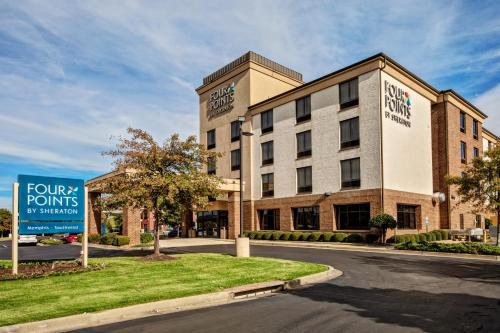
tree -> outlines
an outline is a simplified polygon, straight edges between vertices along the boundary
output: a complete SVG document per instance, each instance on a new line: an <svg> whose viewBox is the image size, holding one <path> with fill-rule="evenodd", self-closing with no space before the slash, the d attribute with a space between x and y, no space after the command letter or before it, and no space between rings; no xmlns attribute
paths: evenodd
<svg viewBox="0 0 500 333"><path fill-rule="evenodd" d="M459 197L459 203L471 203L474 208L474 212L484 211L493 213L497 215L497 222L500 218L500 145L489 150L484 154L484 158L478 157L473 159L469 164L465 166L462 176L447 176L446 179L447 184L457 186L457 193ZM496 229L499 231L496 245L499 246L500 227Z"/></svg>
<svg viewBox="0 0 500 333"><path fill-rule="evenodd" d="M121 138L115 149L102 153L113 158L116 170L121 172L117 176L101 181L102 191L109 194L102 201L100 206L107 209L115 209L119 207L129 207L137 209L145 208L153 212L154 220L154 255L160 255L159 240L160 225L166 223L172 215L192 209L201 209L208 204L208 196L217 196L221 182L220 178L203 172L202 167L207 164L209 159L214 159L220 156L216 153L208 152L203 145L197 144L195 136L189 136L185 141L181 140L178 134L174 134L161 145L156 142L150 134L140 129L128 128L129 138Z"/></svg>
<svg viewBox="0 0 500 333"><path fill-rule="evenodd" d="M396 228L397 224L397 223L393 216L383 213L378 215L377 215L370 220L369 222L369 226L372 227L378 228L380 230L382 237L382 242L385 243L386 241L386 233L387 229L392 229Z"/></svg>
<svg viewBox="0 0 500 333"><path fill-rule="evenodd" d="M4 233L8 233L11 231L12 223L12 216L11 212L7 209L0 208L0 235L4 236L3 235Z"/></svg>

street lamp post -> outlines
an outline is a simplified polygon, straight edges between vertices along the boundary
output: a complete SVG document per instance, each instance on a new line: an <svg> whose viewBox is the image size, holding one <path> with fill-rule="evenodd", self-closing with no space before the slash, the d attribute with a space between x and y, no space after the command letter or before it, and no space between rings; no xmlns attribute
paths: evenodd
<svg viewBox="0 0 500 333"><path fill-rule="evenodd" d="M243 124L245 120L244 116L238 117L239 127L240 156L240 174L239 178L240 186L240 196L239 200L240 206L240 229L238 237L236 240L236 253L238 257L249 257L249 239L243 236L243 216L244 218L243 201L244 192L243 183L243 172L244 168L243 151L243 142L242 140L244 136L252 136L253 133L243 131Z"/></svg>

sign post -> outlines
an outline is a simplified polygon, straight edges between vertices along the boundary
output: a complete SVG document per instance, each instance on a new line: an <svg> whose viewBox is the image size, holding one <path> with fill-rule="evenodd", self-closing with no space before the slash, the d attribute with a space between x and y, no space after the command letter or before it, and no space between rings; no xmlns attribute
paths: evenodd
<svg viewBox="0 0 500 333"><path fill-rule="evenodd" d="M17 276L18 272L18 195L19 183L13 183L13 193L12 216L12 274Z"/></svg>
<svg viewBox="0 0 500 333"><path fill-rule="evenodd" d="M87 268L88 264L88 187L85 187L84 190L84 231L82 239L82 249L83 253L82 264L84 268Z"/></svg>

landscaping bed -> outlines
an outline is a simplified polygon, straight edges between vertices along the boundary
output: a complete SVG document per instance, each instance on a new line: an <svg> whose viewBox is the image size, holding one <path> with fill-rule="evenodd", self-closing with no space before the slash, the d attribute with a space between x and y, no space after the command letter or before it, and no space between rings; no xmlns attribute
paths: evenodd
<svg viewBox="0 0 500 333"><path fill-rule="evenodd" d="M139 257L125 257L90 259L88 264L102 266L102 269L74 274L59 275L27 280L0 281L0 326L52 318L88 312L92 312L143 303L176 298L220 291L224 289L252 283L277 280L288 280L328 270L327 266L309 263L256 257L246 258L239 258L227 255L211 254L184 254L175 256L177 260L143 260Z"/></svg>
<svg viewBox="0 0 500 333"><path fill-rule="evenodd" d="M482 243L473 242L455 243L440 243L434 242L421 241L417 242L408 242L395 245L395 249L402 250L425 251L436 252L463 253L472 254L491 255L500 255L500 247L495 246Z"/></svg>
<svg viewBox="0 0 500 333"><path fill-rule="evenodd" d="M374 237L368 235L376 235L374 234L369 234L364 237L360 234L354 233L349 234L341 232L301 232L263 231L254 231L250 232L246 232L243 234L251 239L262 240L271 240L294 241L305 241L328 242L339 242L356 243L365 242L367 238L369 242Z"/></svg>
<svg viewBox="0 0 500 333"><path fill-rule="evenodd" d="M98 265L91 265L87 268L83 268L79 262L75 261L38 262L20 263L18 267L18 275L12 275L12 270L10 262L8 263L0 263L0 281L11 280L28 279L44 277L55 275L59 275L83 272L88 271L101 269L102 267Z"/></svg>

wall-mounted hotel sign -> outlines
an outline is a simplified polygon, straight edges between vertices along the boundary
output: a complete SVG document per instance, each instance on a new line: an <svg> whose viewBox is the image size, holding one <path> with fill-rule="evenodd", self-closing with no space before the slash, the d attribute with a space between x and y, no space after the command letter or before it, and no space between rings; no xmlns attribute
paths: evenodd
<svg viewBox="0 0 500 333"><path fill-rule="evenodd" d="M411 97L409 92L385 80L384 82L385 100L385 118L390 119L395 122L407 127L411 127L410 119L412 114L412 102Z"/></svg>
<svg viewBox="0 0 500 333"><path fill-rule="evenodd" d="M208 99L207 115L209 119L227 112L229 112L233 109L235 82L233 81L225 86L216 90L211 92L209 100Z"/></svg>

